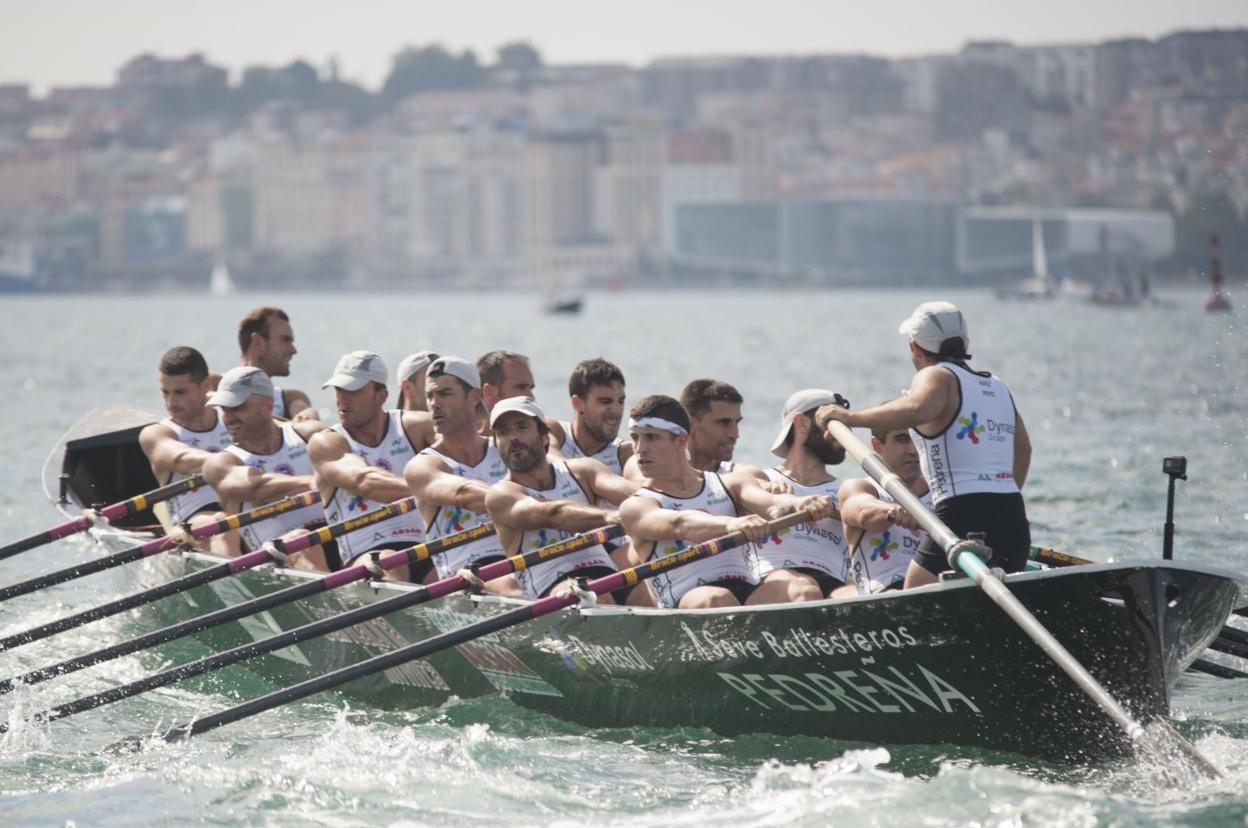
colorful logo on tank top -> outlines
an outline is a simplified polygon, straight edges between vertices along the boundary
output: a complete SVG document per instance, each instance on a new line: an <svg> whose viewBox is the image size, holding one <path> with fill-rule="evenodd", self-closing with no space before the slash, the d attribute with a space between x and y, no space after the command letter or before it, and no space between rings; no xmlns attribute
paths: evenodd
<svg viewBox="0 0 1248 828"><path fill-rule="evenodd" d="M958 419L958 423L964 427L956 434L956 439L960 440L968 438L973 445L978 445L980 441L978 434L984 432L984 426L979 424L976 412L972 412L969 419L964 417Z"/></svg>
<svg viewBox="0 0 1248 828"><path fill-rule="evenodd" d="M898 548L898 543L894 542L890 542L890 531L885 531L877 543L872 546L871 560L888 560L890 557L890 553Z"/></svg>
<svg viewBox="0 0 1248 828"><path fill-rule="evenodd" d="M285 475L294 476L296 472L291 464L283 463L275 467L274 471Z"/></svg>
<svg viewBox="0 0 1248 828"><path fill-rule="evenodd" d="M781 545L783 543L782 536L789 534L791 530L791 527L785 527L770 535L765 543L769 543L777 545Z"/></svg>
<svg viewBox="0 0 1248 828"><path fill-rule="evenodd" d="M554 542L557 538L548 534L546 529L538 529L529 546L531 550L546 546Z"/></svg>
<svg viewBox="0 0 1248 828"><path fill-rule="evenodd" d="M448 511L446 519L444 523L444 533L457 533L465 531L463 523L469 516L469 512L457 506Z"/></svg>
<svg viewBox="0 0 1248 828"><path fill-rule="evenodd" d="M361 511L367 511L367 503L364 497L358 494L351 497L348 502L348 512L356 510L357 508Z"/></svg>

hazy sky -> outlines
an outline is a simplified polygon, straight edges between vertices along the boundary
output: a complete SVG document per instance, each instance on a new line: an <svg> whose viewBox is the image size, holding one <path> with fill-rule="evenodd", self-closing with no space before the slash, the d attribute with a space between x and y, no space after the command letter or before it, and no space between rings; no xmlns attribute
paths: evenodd
<svg viewBox="0 0 1248 828"><path fill-rule="evenodd" d="M254 64L279 65L301 57L321 67L335 56L345 77L376 87L385 77L391 56L402 46L436 41L455 50L472 47L483 58L492 58L497 45L520 38L535 43L549 62L625 62L640 66L657 56L756 53L861 52L894 56L957 51L967 39L1004 38L1020 43L1087 42L1122 36L1155 37L1181 28L1248 27L1248 0L818 0L0 0L0 82L28 82L40 91L51 85L111 83L120 64L143 51L176 58L197 50L235 72Z"/></svg>

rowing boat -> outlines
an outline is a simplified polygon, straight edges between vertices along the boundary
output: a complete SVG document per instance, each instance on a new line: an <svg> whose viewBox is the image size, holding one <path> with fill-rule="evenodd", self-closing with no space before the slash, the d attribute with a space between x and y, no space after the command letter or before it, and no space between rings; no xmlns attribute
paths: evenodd
<svg viewBox="0 0 1248 828"><path fill-rule="evenodd" d="M1127 738L968 580L960 577L915 590L835 601L696 611L583 606L501 631L346 685L343 694L383 709L436 705L452 697L504 694L517 704L593 727L704 727L727 735L754 732L880 742L980 746L1066 761L1102 760L1128 754ZM1227 571L1157 560L1026 572L1006 577L1011 590L1109 691L1142 720L1167 715L1175 679L1211 644L1232 609L1248 604L1248 586ZM247 670L285 686L514 608L520 601L499 597L451 596L434 603L407 609L246 662ZM125 406L88 413L55 448L44 470L45 488L67 514L155 485L136 439L139 430L157 417ZM409 586L381 582L352 584L197 634L214 651L234 647L393 596ZM319 577L313 573L262 566L150 605L143 612L163 625ZM221 562L199 552L171 552L117 570L121 588L149 587ZM95 539L111 550L147 539L157 521L142 512L114 526L93 529Z"/></svg>

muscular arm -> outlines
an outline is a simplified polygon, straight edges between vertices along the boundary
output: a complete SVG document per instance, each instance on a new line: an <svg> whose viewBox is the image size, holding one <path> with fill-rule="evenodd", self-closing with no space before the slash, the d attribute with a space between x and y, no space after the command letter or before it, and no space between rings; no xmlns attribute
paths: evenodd
<svg viewBox="0 0 1248 828"><path fill-rule="evenodd" d="M402 422L405 433L417 453L430 446L435 438L431 416L428 412L420 411L405 411L402 416Z"/></svg>
<svg viewBox="0 0 1248 828"><path fill-rule="evenodd" d="M140 434L140 445L147 457L159 482L167 481L171 475L175 473L190 475L200 472L204 464L213 454L209 452L189 446L176 439L173 431L166 426L157 423L145 427Z"/></svg>
<svg viewBox="0 0 1248 828"><path fill-rule="evenodd" d="M570 500L543 501L528 494L518 485L510 481L501 481L491 487L485 498L485 505L494 523L498 526L505 526L522 531L550 528L579 533L598 528L613 521L615 513L601 508Z"/></svg>
<svg viewBox="0 0 1248 828"><path fill-rule="evenodd" d="M956 379L947 371L937 366L929 366L916 373L908 394L879 406L860 410L852 411L833 405L821 406L816 415L816 423L825 430L830 419L840 420L850 427L863 427L890 431L924 426L939 422L950 403L951 383L956 383Z"/></svg>
<svg viewBox="0 0 1248 828"><path fill-rule="evenodd" d="M789 493L774 493L763 488L748 467L737 469L721 477L725 485L740 505L751 513L769 519L773 519L800 509L807 509L815 519L839 516L831 504L831 499L824 496L797 497Z"/></svg>
<svg viewBox="0 0 1248 828"><path fill-rule="evenodd" d="M867 479L855 479L844 482L838 493L842 520L848 537L848 531L851 527L873 532L881 532L896 524L909 529L919 529L918 523L898 504L885 501L878 498L876 489Z"/></svg>
<svg viewBox="0 0 1248 828"><path fill-rule="evenodd" d="M1021 416L1015 408L1016 425L1014 439L1014 459L1012 472L1017 486L1022 489L1029 471L1032 454L1032 446L1028 432Z"/></svg>
<svg viewBox="0 0 1248 828"><path fill-rule="evenodd" d="M486 512L485 498L491 486L484 481L474 480L452 474L443 462L434 457L422 455L411 459L405 469L404 476L409 492L417 498L423 508L434 508L444 506L457 506L478 513Z"/></svg>
<svg viewBox="0 0 1248 828"><path fill-rule="evenodd" d="M312 407L308 395L302 391L289 389L284 390L287 413L292 420L306 421L311 420L319 420L319 414L316 409Z"/></svg>
<svg viewBox="0 0 1248 828"><path fill-rule="evenodd" d="M337 488L357 494L375 502L388 503L408 497L410 493L404 479L388 471L369 465L360 457L350 452L349 446L343 435L331 430L326 430L316 434L309 443L309 456L316 471L317 482L323 493L330 488Z"/></svg>
<svg viewBox="0 0 1248 828"><path fill-rule="evenodd" d="M617 506L630 497L642 486L636 481L630 480L614 473L605 464L591 458L579 458L566 461L569 469L591 498L604 500Z"/></svg>
<svg viewBox="0 0 1248 828"><path fill-rule="evenodd" d="M236 508L245 501L268 502L314 489L314 478L310 475L287 475L274 472L262 472L258 469L246 465L238 458L226 451L212 456L204 465L203 473L208 483L214 488L223 504Z"/></svg>
<svg viewBox="0 0 1248 828"><path fill-rule="evenodd" d="M714 515L695 510L686 511L665 509L650 497L632 496L620 505L620 517L625 530L634 541L649 542L666 539L679 539L694 543L698 543L725 535L739 527L733 526L743 519Z"/></svg>

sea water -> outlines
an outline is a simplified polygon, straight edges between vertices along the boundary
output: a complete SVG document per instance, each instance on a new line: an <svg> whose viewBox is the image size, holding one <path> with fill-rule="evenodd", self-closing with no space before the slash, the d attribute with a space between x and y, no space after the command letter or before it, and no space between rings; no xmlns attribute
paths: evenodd
<svg viewBox="0 0 1248 828"><path fill-rule="evenodd" d="M969 318L974 367L995 371L1009 383L1036 447L1025 494L1036 542L1099 561L1159 558L1166 497L1162 457L1186 455L1190 479L1177 485L1175 557L1248 573L1248 334L1240 315L1206 315L1197 292L1168 294L1161 305L1109 309L1071 302L1005 304L973 291L927 289L871 292L663 292L590 294L581 317L544 317L537 295L496 293L83 296L0 297L0 544L60 522L40 487L40 465L57 438L92 406L122 402L160 413L155 369L161 352L174 345L193 345L220 371L237 362L236 321L255 305L278 304L290 312L299 351L282 385L302 389L332 419L332 396L318 389L340 354L360 348L380 352L392 368L409 352L426 348L470 358L499 347L531 356L539 401L552 416L568 417L567 374L579 359L601 355L621 365L633 400L652 393L677 394L689 379L706 376L731 381L746 398L737 460L766 464L784 399L799 387L830 387L862 408L897 395L914 373L897 326L920 301L943 298L957 302ZM707 729L587 729L492 698L451 701L437 708L402 713L350 706L325 693L181 743L114 755L104 747L260 694L271 687L237 667L44 726L22 725L22 716L203 654L195 642L180 642L0 697L0 719L16 726L0 739L0 824L544 825L1244 825L1248 816L1248 682L1187 674L1176 685L1173 720L1226 775L1220 781L1181 780L1138 760L1081 768L956 746L890 745L765 735L725 738ZM0 655L0 677L8 677L146 630L141 617L119 616ZM1 636L110 598L112 580L102 574L0 605ZM0 585L91 557L89 543L79 538L0 562ZM847 460L839 475L859 474Z"/></svg>

